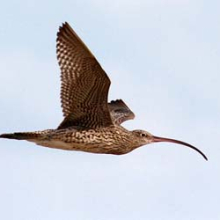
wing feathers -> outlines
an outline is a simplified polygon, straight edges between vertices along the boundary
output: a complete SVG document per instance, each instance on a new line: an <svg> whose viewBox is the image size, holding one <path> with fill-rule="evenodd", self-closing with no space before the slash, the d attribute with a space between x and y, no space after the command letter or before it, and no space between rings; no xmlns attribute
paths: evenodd
<svg viewBox="0 0 220 220"><path fill-rule="evenodd" d="M112 101L108 104L112 119L114 124L120 124L127 120L129 120L134 119L135 115L134 114L124 102L121 99L119 100Z"/></svg>
<svg viewBox="0 0 220 220"><path fill-rule="evenodd" d="M125 121L129 120L134 119L135 115L134 114L125 103L121 100L114 100L116 101L111 101L108 105L110 112L110 113L113 123L119 125ZM72 118L71 115L68 115L60 125L60 126L57 128L62 129L69 127L74 126L74 123Z"/></svg>
<svg viewBox="0 0 220 220"><path fill-rule="evenodd" d="M68 23L64 23L60 28L57 37L57 56L61 71L61 101L65 120L71 120L71 124L90 128L108 126L112 124L112 122L108 107L107 100L110 81L107 75L93 55L69 25Z"/></svg>

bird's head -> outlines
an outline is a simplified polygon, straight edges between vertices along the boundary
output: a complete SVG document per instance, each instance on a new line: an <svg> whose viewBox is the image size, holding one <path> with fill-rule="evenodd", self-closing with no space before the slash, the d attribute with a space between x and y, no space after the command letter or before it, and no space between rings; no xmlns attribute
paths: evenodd
<svg viewBox="0 0 220 220"><path fill-rule="evenodd" d="M205 160L208 160L205 154L197 148L193 146L192 145L185 142L173 139L161 137L155 136L146 131L142 130L133 130L132 133L136 136L138 141L140 145L138 146L141 146L147 144L159 142L167 142L179 144L186 146L196 151L200 154L202 155Z"/></svg>
<svg viewBox="0 0 220 220"><path fill-rule="evenodd" d="M149 144L153 142L153 135L146 131L142 130L133 130L132 132L135 136L136 137L137 137L138 142L142 145Z"/></svg>

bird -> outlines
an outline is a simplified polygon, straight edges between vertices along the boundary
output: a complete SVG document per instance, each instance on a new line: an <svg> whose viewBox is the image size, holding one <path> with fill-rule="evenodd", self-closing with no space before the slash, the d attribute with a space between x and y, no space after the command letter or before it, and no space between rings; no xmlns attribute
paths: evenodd
<svg viewBox="0 0 220 220"><path fill-rule="evenodd" d="M65 22L58 29L56 43L56 52L59 65L61 72L61 91L60 93L61 103L64 119L56 129L51 129L29 132L18 132L1 134L0 138L14 139L19 140L25 140L46 147L58 149L80 151L92 153L103 154L121 155L126 154L142 146L153 143L162 142L168 142L183 145L197 151L206 160L208 160L206 156L202 151L188 143L174 139L156 136L144 130L129 130L122 126L122 123L128 120L134 119L135 115L125 103L122 99L119 99L108 102L108 94L111 81L93 54L67 22Z"/></svg>

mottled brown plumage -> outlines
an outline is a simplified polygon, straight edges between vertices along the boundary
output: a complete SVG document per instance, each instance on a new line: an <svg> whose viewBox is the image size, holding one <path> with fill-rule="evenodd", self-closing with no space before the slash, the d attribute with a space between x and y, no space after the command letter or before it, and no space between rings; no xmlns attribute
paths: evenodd
<svg viewBox="0 0 220 220"><path fill-rule="evenodd" d="M4 134L0 135L1 138L15 139L20 140L26 140L44 146L54 148L69 150L77 150L94 153L114 154L118 155L127 153L143 145L156 142L170 142L184 145L193 149L200 153L206 159L208 158L198 149L191 145L181 141L154 136L145 131L139 130L129 131L120 125L122 122L135 118L134 114L122 100L112 101L108 104L108 92L110 85L110 80L94 56L73 30L68 23L64 23L59 29L57 36L57 55L58 61L61 71L61 101L64 117L64 119L57 129L52 129L34 132L21 132L9 134Z"/></svg>
<svg viewBox="0 0 220 220"><path fill-rule="evenodd" d="M110 81L108 77L94 56L71 28L67 22L59 30L57 37L57 56L61 71L61 99L64 116L66 117L59 127L60 128L64 128L67 120L69 122L68 126L75 125L92 128L103 127L109 126L113 124L111 118L108 108L107 100Z"/></svg>

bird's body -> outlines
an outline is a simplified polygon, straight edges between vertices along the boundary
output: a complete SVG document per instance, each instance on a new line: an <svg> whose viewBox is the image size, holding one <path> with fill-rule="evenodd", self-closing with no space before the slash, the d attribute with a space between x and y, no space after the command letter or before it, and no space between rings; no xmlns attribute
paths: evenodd
<svg viewBox="0 0 220 220"><path fill-rule="evenodd" d="M125 154L143 145L156 142L169 142L181 144L189 147L197 151L207 160L206 156L198 149L182 141L154 136L147 132L142 130L136 130L130 131L121 126L123 122L134 118L134 114L122 100L112 101L108 104L108 92L110 85L110 80L94 56L78 36L73 30L68 23L64 23L60 28L57 37L57 56L61 71L61 101L64 115L64 119L57 129L52 129L33 132L20 132L0 135L0 138L4 138L30 141L42 146L53 148L68 150L76 150L93 153L113 154L118 155Z"/></svg>
<svg viewBox="0 0 220 220"><path fill-rule="evenodd" d="M39 145L52 148L68 150L74 150L88 152L92 153L113 154L118 155L125 154L135 149L143 144L146 144L146 142L141 143L137 137L137 133L129 131L121 126L119 125L113 125L111 126L102 128L90 129L83 129L79 127L71 127L64 129L51 129L42 131L30 132L19 133L9 134L8 138L17 139L23 140L24 138L28 141L33 142Z"/></svg>

